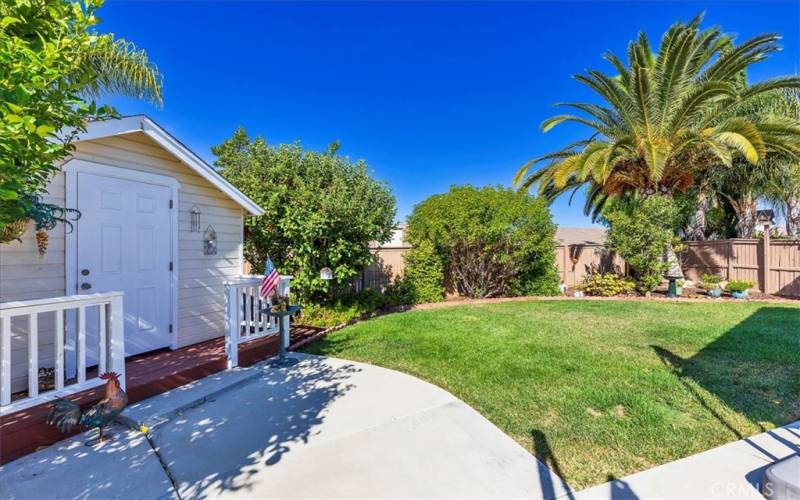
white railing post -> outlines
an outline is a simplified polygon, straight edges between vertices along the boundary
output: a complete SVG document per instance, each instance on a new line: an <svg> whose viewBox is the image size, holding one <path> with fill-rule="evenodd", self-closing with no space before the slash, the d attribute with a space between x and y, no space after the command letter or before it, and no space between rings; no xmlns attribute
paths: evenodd
<svg viewBox="0 0 800 500"><path fill-rule="evenodd" d="M28 316L28 397L38 397L38 313L33 313Z"/></svg>
<svg viewBox="0 0 800 500"><path fill-rule="evenodd" d="M65 368L65 364L64 359L65 355L64 344L64 311L60 309L55 311L55 330L54 334L55 338L55 368L54 372L55 382L54 386L55 390L60 390L64 388Z"/></svg>
<svg viewBox="0 0 800 500"><path fill-rule="evenodd" d="M225 292L225 344L228 363L227 364L229 369L238 366L238 350L240 327L241 322L240 318L241 308L239 305L240 288L235 284L231 283L226 283L224 288Z"/></svg>
<svg viewBox="0 0 800 500"><path fill-rule="evenodd" d="M126 385L125 352L123 294L119 293L111 298L109 306L107 309L109 316L106 322L107 338L108 338L107 345L109 347L110 357L106 363L108 369L119 374L119 377L122 388L125 389ZM101 359L103 355L101 352Z"/></svg>
<svg viewBox="0 0 800 500"><path fill-rule="evenodd" d="M84 305L78 305L78 318L77 351L77 380L80 385L86 381L86 309Z"/></svg>
<svg viewBox="0 0 800 500"><path fill-rule="evenodd" d="M0 405L9 405L11 400L11 317L0 318L0 365Z"/></svg>
<svg viewBox="0 0 800 500"><path fill-rule="evenodd" d="M107 308L106 304L101 304L97 306L98 312L98 351L99 374L108 371L108 355L107 340L109 333L107 326Z"/></svg>

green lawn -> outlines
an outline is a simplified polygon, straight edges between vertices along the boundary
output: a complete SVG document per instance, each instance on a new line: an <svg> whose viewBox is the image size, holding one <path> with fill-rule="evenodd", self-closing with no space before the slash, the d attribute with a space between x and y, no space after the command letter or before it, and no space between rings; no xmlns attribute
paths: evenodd
<svg viewBox="0 0 800 500"><path fill-rule="evenodd" d="M462 306L389 315L351 326L305 348L309 352L366 362L406 372L436 384L464 400L562 475L573 487L581 488L638 471L800 419L800 306L763 303L676 303L633 301L546 301L542 302L516 302L479 306Z"/></svg>

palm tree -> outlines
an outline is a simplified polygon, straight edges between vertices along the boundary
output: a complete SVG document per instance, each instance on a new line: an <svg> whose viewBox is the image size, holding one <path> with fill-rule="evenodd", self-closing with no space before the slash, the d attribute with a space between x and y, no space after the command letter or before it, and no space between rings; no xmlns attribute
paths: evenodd
<svg viewBox="0 0 800 500"><path fill-rule="evenodd" d="M767 197L772 199L773 203L783 215L785 220L786 231L789 236L800 237L800 163L792 162L782 162L778 170L771 180L767 190Z"/></svg>
<svg viewBox="0 0 800 500"><path fill-rule="evenodd" d="M739 116L737 110L765 92L787 88L800 88L800 77L781 77L750 85L744 83L744 70L779 50L777 34L763 34L735 46L731 37L715 27L700 30L700 15L688 23L676 23L664 34L658 54L654 54L645 33L629 44L626 64L615 55L607 53L604 58L613 65L618 74L610 76L596 70L573 77L594 91L604 103L563 103L559 105L579 110L584 115L562 114L546 119L540 128L546 132L562 122L575 122L589 127L592 135L552 153L530 160L516 174L514 182L525 189L537 184L540 195L551 201L562 193L586 186L588 190L586 213L597 215L609 198L635 192L645 196L659 193L668 194L686 191L713 169L732 165L736 157L743 157L748 164L755 165L771 150L793 158L800 158L800 122L790 119L752 120ZM546 166L534 171L533 167L544 162Z"/></svg>
<svg viewBox="0 0 800 500"><path fill-rule="evenodd" d="M793 192L792 175L792 167L797 164L796 158L778 151L769 151L767 155L753 166L741 157L735 158L730 168L712 170L709 179L709 196L727 199L736 214L738 235L742 238L752 238L755 234L758 198L768 197L779 203L799 204L796 196ZM775 120L800 120L800 106L796 92L783 90L774 90L760 95L739 107L736 111L740 116L752 121L759 122Z"/></svg>
<svg viewBox="0 0 800 500"><path fill-rule="evenodd" d="M111 35L105 35L99 39L84 56L80 64L80 70L75 77L80 78L88 75L89 83L85 91L89 96L96 98L103 94L112 94L123 95L147 101L158 106L162 105L163 100L162 89L163 77L156 66L149 59L145 51L136 47L133 43L122 39L116 39Z"/></svg>
<svg viewBox="0 0 800 500"><path fill-rule="evenodd" d="M800 162L780 155L774 155L767 160L774 164L772 176L767 185L765 194L784 215L787 234L791 236L800 236ZM775 115L784 116L800 120L800 93L788 91L775 96L768 108L768 112Z"/></svg>

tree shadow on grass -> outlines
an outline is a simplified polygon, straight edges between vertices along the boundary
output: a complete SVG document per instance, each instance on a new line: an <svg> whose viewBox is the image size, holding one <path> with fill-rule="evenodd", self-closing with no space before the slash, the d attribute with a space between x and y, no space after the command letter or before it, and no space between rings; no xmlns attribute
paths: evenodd
<svg viewBox="0 0 800 500"><path fill-rule="evenodd" d="M737 439L745 442L770 463L783 458L772 453L744 434L731 419L715 408L716 404L704 391L713 394L728 408L742 415L763 432L768 430L763 423L780 426L800 420L800 310L791 308L763 307L691 357L683 358L662 346L654 345L650 346L665 365L672 370L680 382L693 399ZM783 445L784 452L792 453L800 452L800 448L774 431L768 431L769 437ZM764 470L768 465L747 472L744 478L758 491ZM790 434L800 437L796 430L787 428Z"/></svg>
<svg viewBox="0 0 800 500"><path fill-rule="evenodd" d="M703 407L726 427L738 438L742 438L741 432L714 409L689 381L693 381L720 400L729 408L744 416L764 430L761 422L769 422L775 425L782 425L800 419L800 309L785 307L763 307L689 358L682 358L665 347L656 345L651 346L665 365L672 369L683 385Z"/></svg>
<svg viewBox="0 0 800 500"><path fill-rule="evenodd" d="M260 472L278 463L297 445L308 442L317 433L316 429L326 417L326 409L354 386L347 380L361 369L351 364L333 365L320 358L304 358L301 365L285 369L266 369L263 376L254 382L227 393L176 416L169 422L155 428L153 437L160 453L174 477L182 498L204 498L216 496L223 492L252 491L255 479Z"/></svg>

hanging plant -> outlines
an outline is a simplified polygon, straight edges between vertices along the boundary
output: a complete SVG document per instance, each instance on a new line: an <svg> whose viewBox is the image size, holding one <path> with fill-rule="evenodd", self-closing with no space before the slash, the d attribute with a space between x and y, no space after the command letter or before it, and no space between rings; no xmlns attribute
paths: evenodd
<svg viewBox="0 0 800 500"><path fill-rule="evenodd" d="M40 198L36 197L32 202L31 208L28 213L29 217L34 220L36 232L37 247L40 257L45 254L48 244L49 239L47 231L54 229L58 223L63 223L67 233L71 232L74 228L72 221L77 221L81 215L79 211L75 209L71 209L48 203L41 202Z"/></svg>
<svg viewBox="0 0 800 500"><path fill-rule="evenodd" d="M0 243L7 243L15 240L20 241L21 236L23 235L31 219L25 218L26 219L21 219L7 225L0 229Z"/></svg>
<svg viewBox="0 0 800 500"><path fill-rule="evenodd" d="M80 218L80 212L75 209L70 209L54 204L42 202L39 196L28 196L30 205L25 217L5 226L0 233L0 243L5 243L15 240L19 241L31 220L35 225L38 254L42 257L46 252L49 240L48 231L54 229L58 223L64 223L67 232L71 232L74 227L72 223Z"/></svg>

